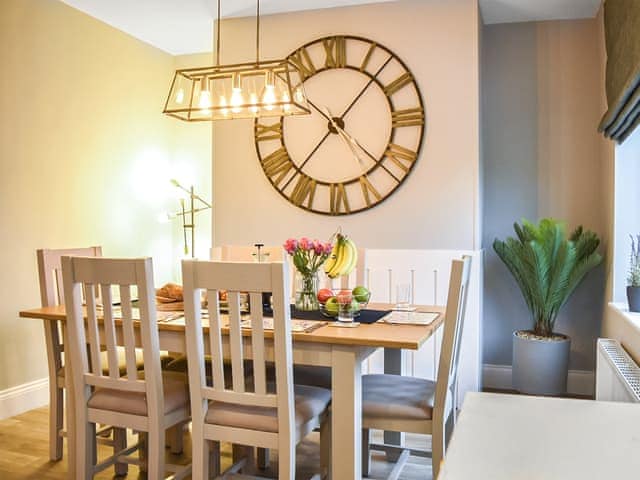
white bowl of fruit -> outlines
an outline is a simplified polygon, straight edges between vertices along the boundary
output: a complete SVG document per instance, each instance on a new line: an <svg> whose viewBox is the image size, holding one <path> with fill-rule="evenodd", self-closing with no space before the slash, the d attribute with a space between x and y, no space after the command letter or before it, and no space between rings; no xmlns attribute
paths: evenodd
<svg viewBox="0 0 640 480"><path fill-rule="evenodd" d="M353 317L357 317L362 309L366 307L369 301L371 294L369 290L363 286L357 286L352 289L332 289L324 288L319 290L317 296L321 312L324 316L332 318L338 317L340 304L349 304L348 309Z"/></svg>

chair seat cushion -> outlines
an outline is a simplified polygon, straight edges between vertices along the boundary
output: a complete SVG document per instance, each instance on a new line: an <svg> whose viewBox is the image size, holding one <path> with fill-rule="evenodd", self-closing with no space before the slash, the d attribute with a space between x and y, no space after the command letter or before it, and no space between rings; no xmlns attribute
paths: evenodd
<svg viewBox="0 0 640 480"><path fill-rule="evenodd" d="M419 378L404 376L384 374L372 374L362 376L362 399L363 417L368 418L416 420L432 420L436 384L435 382Z"/></svg>
<svg viewBox="0 0 640 480"><path fill-rule="evenodd" d="M306 385L319 387L331 390L332 386L332 382L331 367L320 366L300 365L294 364L293 368L294 384L299 385ZM271 382L275 382L275 365L271 362L267 362L267 380Z"/></svg>
<svg viewBox="0 0 640 480"><path fill-rule="evenodd" d="M126 356L125 349L121 347L117 347L118 355L118 363L119 371L121 376L126 375ZM142 370L144 368L143 353L142 349L136 349L135 352L136 366L138 370ZM100 354L103 374L107 375L109 374L108 367L108 355L106 351L101 351ZM168 352L162 351L160 353L161 366L167 365L175 359ZM65 374L63 366L58 371L58 376L63 379Z"/></svg>
<svg viewBox="0 0 640 480"><path fill-rule="evenodd" d="M269 407L259 407L217 402L210 402L205 422L211 424L269 432L277 432L277 409ZM300 385L294 385L296 430L314 418L320 415L327 407L331 399L331 391L322 388ZM274 391L274 385L269 383L269 391Z"/></svg>
<svg viewBox="0 0 640 480"><path fill-rule="evenodd" d="M113 389L101 388L96 388L88 402L88 406L92 408L136 415L141 415L146 416L148 411L147 407L146 394L142 392L127 392ZM189 403L189 392L187 379L186 375L176 372L163 372L162 373L163 380L164 400L164 413L167 414L181 408L187 407ZM144 379L144 373L140 372L138 376Z"/></svg>

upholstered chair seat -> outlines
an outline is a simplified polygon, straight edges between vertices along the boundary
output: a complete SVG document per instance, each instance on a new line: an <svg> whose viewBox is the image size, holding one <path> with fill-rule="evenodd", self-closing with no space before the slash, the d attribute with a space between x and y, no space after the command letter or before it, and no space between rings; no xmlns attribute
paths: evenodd
<svg viewBox="0 0 640 480"><path fill-rule="evenodd" d="M146 394L142 392L129 392L104 388L96 388L88 401L88 406L92 408L144 416L148 416ZM162 371L164 399L164 414L168 414L179 409L188 407L189 401L189 393L187 377L183 373ZM144 373L140 371L138 378L144 378Z"/></svg>
<svg viewBox="0 0 640 480"><path fill-rule="evenodd" d="M264 407L216 402L211 402L205 417L205 423L247 429L254 429L267 432L278 432L277 419L277 409L273 407ZM295 421L298 436L301 427L324 412L331 399L331 391L322 388L302 385L294 385ZM271 393L275 392L275 385L271 384L267 387Z"/></svg>
<svg viewBox="0 0 640 480"><path fill-rule="evenodd" d="M395 418L411 420L432 420L435 395L436 383L427 379L386 374L372 374L362 376L363 418Z"/></svg>

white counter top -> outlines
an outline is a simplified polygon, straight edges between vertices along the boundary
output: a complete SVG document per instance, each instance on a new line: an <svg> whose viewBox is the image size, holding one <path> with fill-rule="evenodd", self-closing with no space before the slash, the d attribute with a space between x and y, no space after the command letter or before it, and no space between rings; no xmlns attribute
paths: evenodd
<svg viewBox="0 0 640 480"><path fill-rule="evenodd" d="M640 404L601 402L582 400L481 393L474 392L467 395L438 480L585 480L640 479Z"/></svg>

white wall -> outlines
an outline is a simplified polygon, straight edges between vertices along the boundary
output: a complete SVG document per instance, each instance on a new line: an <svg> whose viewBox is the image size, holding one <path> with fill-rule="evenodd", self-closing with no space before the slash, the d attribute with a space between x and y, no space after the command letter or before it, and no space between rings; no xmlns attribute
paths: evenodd
<svg viewBox="0 0 640 480"><path fill-rule="evenodd" d="M390 4L381 4L268 16L261 19L263 58L284 57L304 43L327 35L344 33L367 37L388 47L405 62L416 78L424 98L427 126L422 151L413 172L399 190L379 206L358 214L337 218L309 213L291 205L274 190L259 165L253 141L253 123L249 120L216 123L214 127L214 244L250 244L260 241L266 244L281 244L287 237L304 235L326 239L340 226L363 248L476 249L479 244L479 179L479 123L478 14L476 2L472 0L413 0ZM233 19L222 23L222 55L224 63L242 62L253 57L254 19Z"/></svg>

